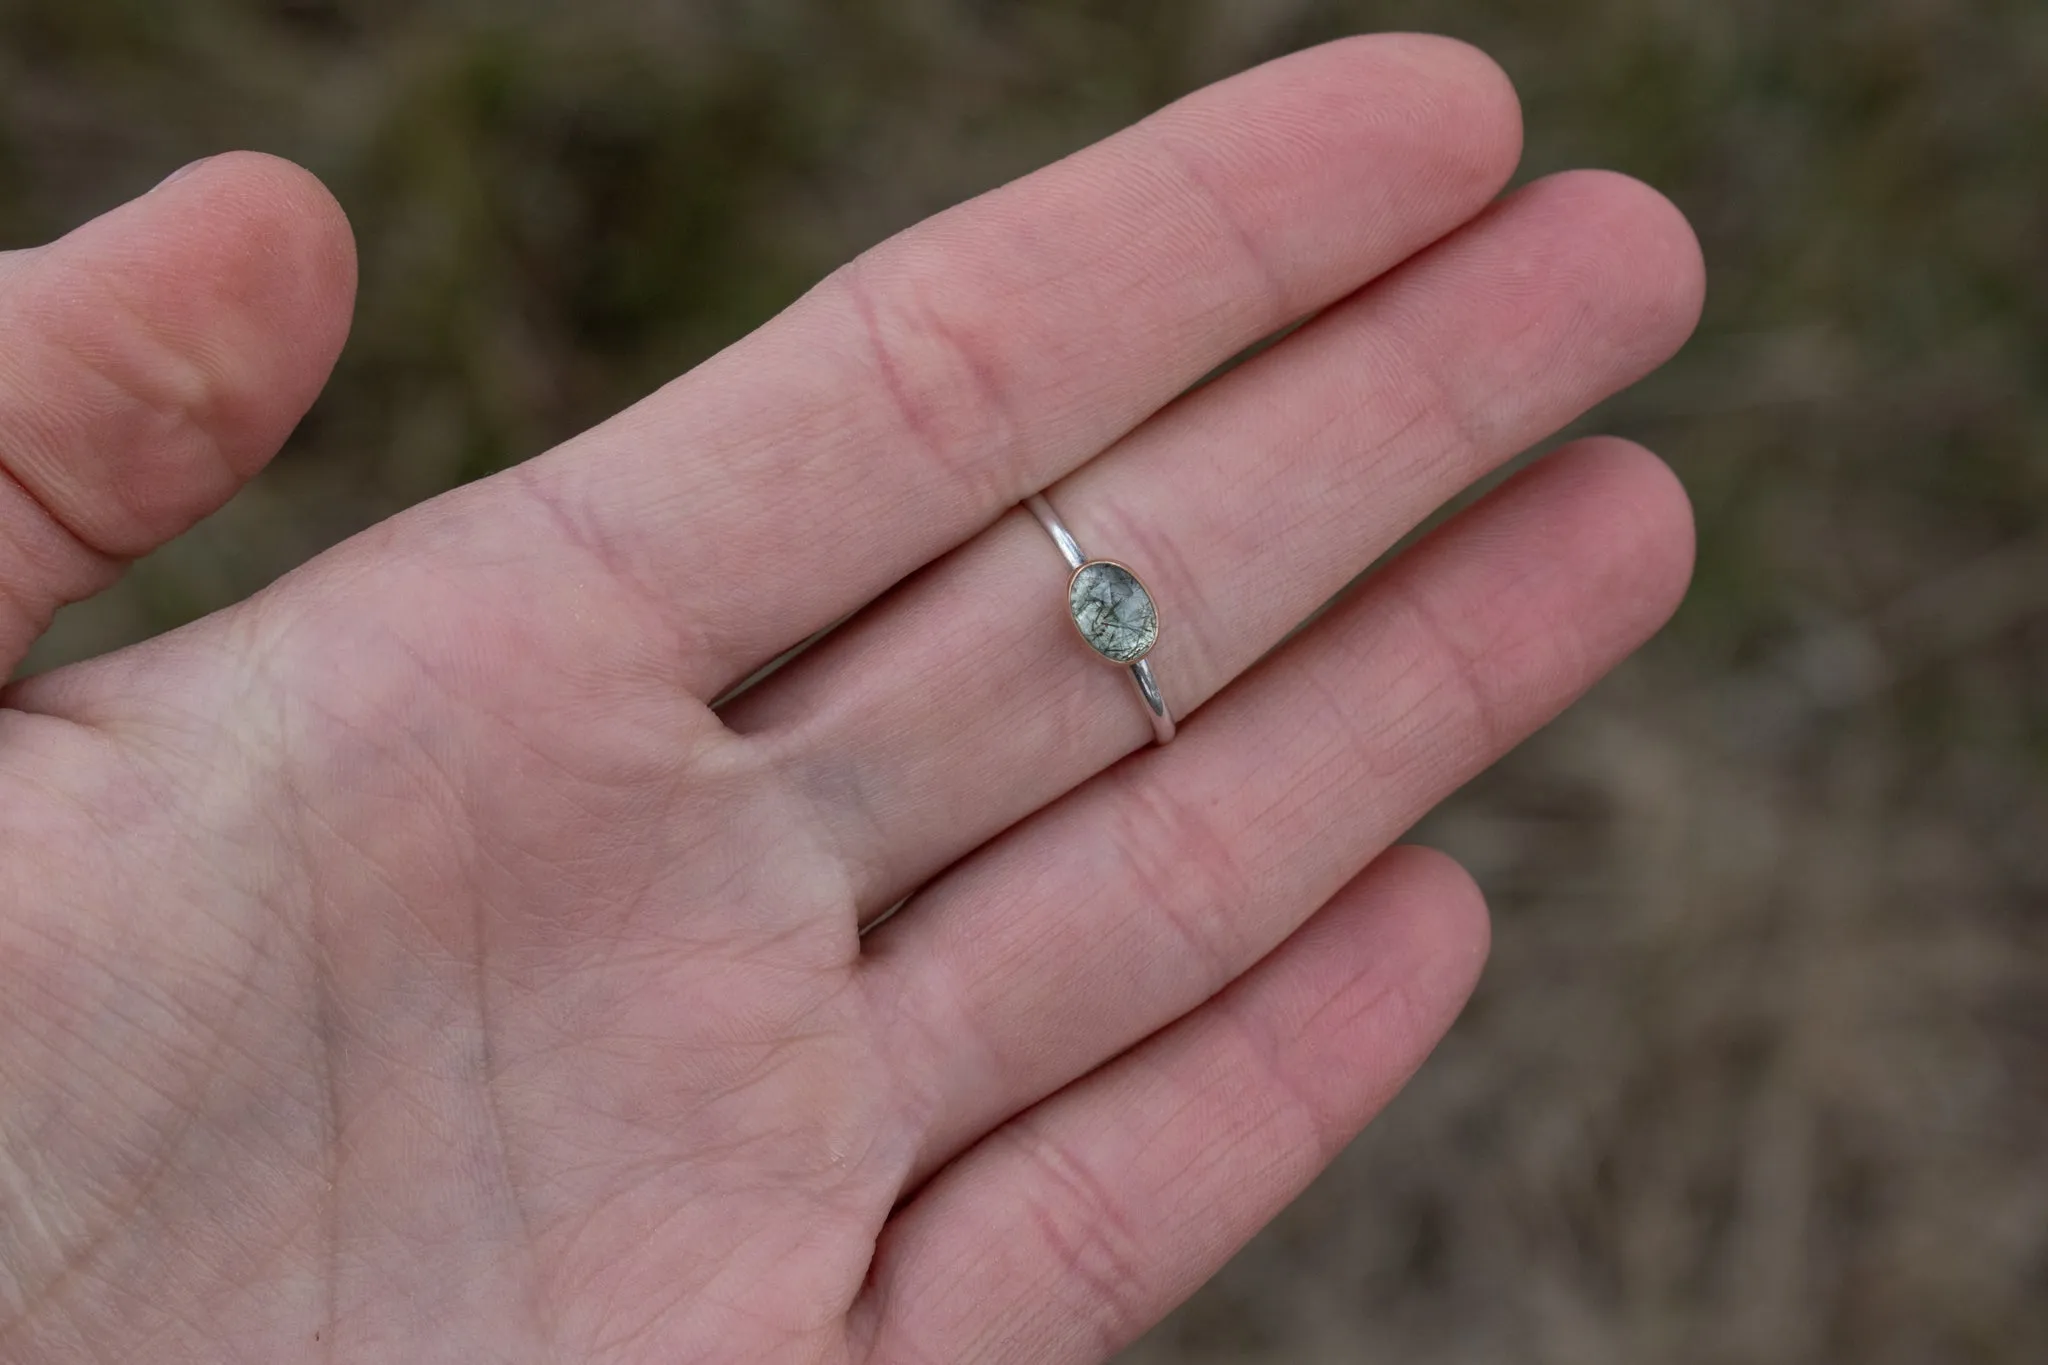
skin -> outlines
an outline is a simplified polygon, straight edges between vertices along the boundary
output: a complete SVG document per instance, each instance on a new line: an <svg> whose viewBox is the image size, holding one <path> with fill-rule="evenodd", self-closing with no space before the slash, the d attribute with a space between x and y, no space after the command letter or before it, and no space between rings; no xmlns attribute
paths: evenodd
<svg viewBox="0 0 2048 1365"><path fill-rule="evenodd" d="M1667 618L1690 572L1690 515L1674 477L1634 445L1590 440L1544 459L1272 649L1446 497L1670 356L1697 321L1702 271L1691 232L1657 194L1613 175L1563 175L1496 201L1520 153L1515 97L1486 57L1446 40L1384 36L1310 50L1199 92L1126 133L879 245L728 352L562 448L371 529L235 608L132 650L13 685L0 712L0 1361L1098 1362L1168 1312L1305 1185L1420 1064L1470 992L1487 945L1481 897L1449 859L1393 842L1433 804L1567 704ZM45 247L0 260L0 650L12 664L51 616L220 503L274 451L322 385L348 327L354 256L341 212L304 172L256 155L227 155ZM1117 671L1091 659L1058 609L1065 568L1018 500L1043 487L1086 547L1138 567L1161 606L1156 666L1184 730L1160 749ZM776 654L851 613L845 628L727 706L710 704ZM1316 311L1318 320L1221 380L1176 398L1249 342ZM865 940L858 926L917 893Z"/></svg>

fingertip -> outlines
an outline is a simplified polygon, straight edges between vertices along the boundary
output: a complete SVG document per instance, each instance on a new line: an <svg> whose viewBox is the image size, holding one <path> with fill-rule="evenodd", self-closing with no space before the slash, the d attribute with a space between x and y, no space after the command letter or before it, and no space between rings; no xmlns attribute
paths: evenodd
<svg viewBox="0 0 2048 1365"><path fill-rule="evenodd" d="M1416 945L1415 959L1435 976L1439 988L1431 994L1446 1001L1452 1015L1462 1006L1476 984L1491 950L1491 916L1482 889L1465 866L1445 851L1421 844L1399 844L1386 851L1355 883L1371 902L1390 907L1403 918L1405 932Z"/></svg>
<svg viewBox="0 0 2048 1365"><path fill-rule="evenodd" d="M1402 54L1419 70L1430 75L1442 93L1443 111L1471 135L1454 143L1453 149L1463 148L1478 173L1497 190L1505 185L1519 163L1524 149L1524 119L1521 99L1512 77L1492 54L1463 39L1428 33L1394 33L1356 41L1382 43L1390 51Z"/></svg>
<svg viewBox="0 0 2048 1365"><path fill-rule="evenodd" d="M1381 33L1340 38L1301 55L1342 67L1342 84L1373 127L1406 111L1426 137L1436 176L1462 192L1460 197L1481 203L1499 193L1513 175L1523 153L1524 129L1521 101L1510 75L1489 53L1463 40L1426 33Z"/></svg>
<svg viewBox="0 0 2048 1365"><path fill-rule="evenodd" d="M158 288L166 319L192 333L198 360L215 363L224 403L262 403L289 394L293 422L324 383L345 342L352 321L358 270L354 233L345 211L320 178L293 162L263 153L236 150L194 164L145 197L154 242L129 244L136 274ZM262 447L282 438L272 422L259 422L261 439L229 443L227 452L254 459L254 467L237 459L238 473L251 474L271 453Z"/></svg>
<svg viewBox="0 0 2048 1365"><path fill-rule="evenodd" d="M1625 615L1644 639L1666 623L1681 603L1690 584L1696 557L1696 532L1691 499L1677 473L1655 453L1635 442L1614 436L1595 436L1576 441L1554 453L1537 467L1551 466L1555 477L1571 480L1584 523L1598 529L1612 541L1604 555L1603 592L1631 600L1633 609Z"/></svg>
<svg viewBox="0 0 2048 1365"><path fill-rule="evenodd" d="M1587 192L1605 197L1611 204L1612 221L1622 229L1615 234L1615 247L1626 252L1643 280L1646 310L1654 314L1669 349L1666 356L1677 351L1694 333L1703 314L1707 283L1704 250L1688 218L1672 199L1649 183L1614 171L1586 170L1571 173Z"/></svg>
<svg viewBox="0 0 2048 1365"><path fill-rule="evenodd" d="M288 264L302 267L315 285L326 291L331 302L352 303L357 281L357 257L352 225L338 198L316 174L292 161L257 152L230 152L208 162L208 171L227 181L243 204L251 235L264 246L277 245Z"/></svg>
<svg viewBox="0 0 2048 1365"><path fill-rule="evenodd" d="M220 506L274 454L324 386L348 333L355 283L353 239L341 208L312 175L286 161L254 153L233 153L206 160L48 245L10 257L0 292L0 508L0 587L8 609L0 633L0 661L10 665L57 606L100 590L123 562L153 550Z"/></svg>
<svg viewBox="0 0 2048 1365"><path fill-rule="evenodd" d="M1519 102L1507 75L1489 56L1465 43L1425 35L1399 34L1346 38L1289 54L1189 96L1151 124L1205 192L1209 212L1220 206L1276 283L1286 285L1321 276L1335 262L1350 261L1342 289L1353 290L1481 214L1512 177L1523 145ZM1326 284L1311 293L1285 291L1283 312L1291 318L1329 301Z"/></svg>
<svg viewBox="0 0 2048 1365"><path fill-rule="evenodd" d="M1573 170L1544 178L1520 193L1572 222L1582 271L1603 277L1619 294L1616 304L1630 324L1615 333L1633 339L1641 353L1636 367L1644 373L1671 358L1691 336L1700 321L1705 301L1706 271L1703 250L1691 224L1676 204L1659 190L1631 176L1606 170Z"/></svg>
<svg viewBox="0 0 2048 1365"><path fill-rule="evenodd" d="M1270 1007L1276 1000L1292 1034L1305 1039L1321 1031L1313 1051L1333 1058L1404 1059L1388 1073L1396 1086L1428 1054L1471 997L1490 951L1491 923L1483 893L1467 870L1447 853L1426 846L1402 843L1386 850L1340 890L1240 990L1257 990ZM1339 1138L1348 1138L1378 1100L1332 1126Z"/></svg>

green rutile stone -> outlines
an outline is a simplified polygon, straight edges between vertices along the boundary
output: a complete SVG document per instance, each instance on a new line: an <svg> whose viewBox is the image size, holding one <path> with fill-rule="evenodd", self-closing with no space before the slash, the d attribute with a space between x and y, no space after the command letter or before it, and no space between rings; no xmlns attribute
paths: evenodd
<svg viewBox="0 0 2048 1365"><path fill-rule="evenodd" d="M1126 665L1143 657L1155 644L1159 633L1156 608L1145 588L1133 574L1118 564L1093 560L1075 573L1070 588L1070 611L1086 642L1105 658Z"/></svg>

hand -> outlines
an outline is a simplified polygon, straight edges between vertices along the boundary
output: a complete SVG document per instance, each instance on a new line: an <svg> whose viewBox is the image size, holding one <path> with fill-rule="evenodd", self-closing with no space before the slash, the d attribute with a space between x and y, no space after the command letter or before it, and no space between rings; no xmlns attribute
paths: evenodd
<svg viewBox="0 0 2048 1365"><path fill-rule="evenodd" d="M1261 662L1261 657L1448 496L1667 357L1695 321L1702 283L1692 235L1661 198L1617 176L1564 175L1491 204L1518 157L1518 112L1502 75L1466 47L1389 37L1313 49L1199 93L1120 136L882 244L723 355L568 445L373 528L238 607L140 647L13 686L0 722L0 1361L1094 1362L1160 1318L1301 1188L1421 1062L1474 983L1488 933L1478 892L1443 856L1388 846L1430 806L1573 698L1663 621L1683 590L1691 544L1683 494L1652 456L1614 440L1573 445L1463 514ZM281 162L229 155L0 270L0 650L14 663L50 614L217 505L273 451L321 385L344 336L354 274L346 227L323 190ZM1185 728L1159 749L1125 680L1072 638L1059 555L1018 501L1045 486L1086 549L1136 565L1161 602L1157 673ZM719 711L709 704L796 642L855 612L846 627ZM1216 382L1175 397L1259 337L1320 309L1316 321Z"/></svg>

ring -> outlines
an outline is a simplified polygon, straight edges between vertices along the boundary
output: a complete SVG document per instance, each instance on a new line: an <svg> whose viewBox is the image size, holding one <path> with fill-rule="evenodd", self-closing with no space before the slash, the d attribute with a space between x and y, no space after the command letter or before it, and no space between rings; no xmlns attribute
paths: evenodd
<svg viewBox="0 0 2048 1365"><path fill-rule="evenodd" d="M1173 740L1177 728L1146 656L1158 640L1159 624L1155 600L1133 570L1118 561L1088 558L1042 494L1033 494L1025 504L1049 534L1072 571L1068 586L1069 616L1083 640L1098 656L1127 669L1152 725L1156 742L1163 744Z"/></svg>

